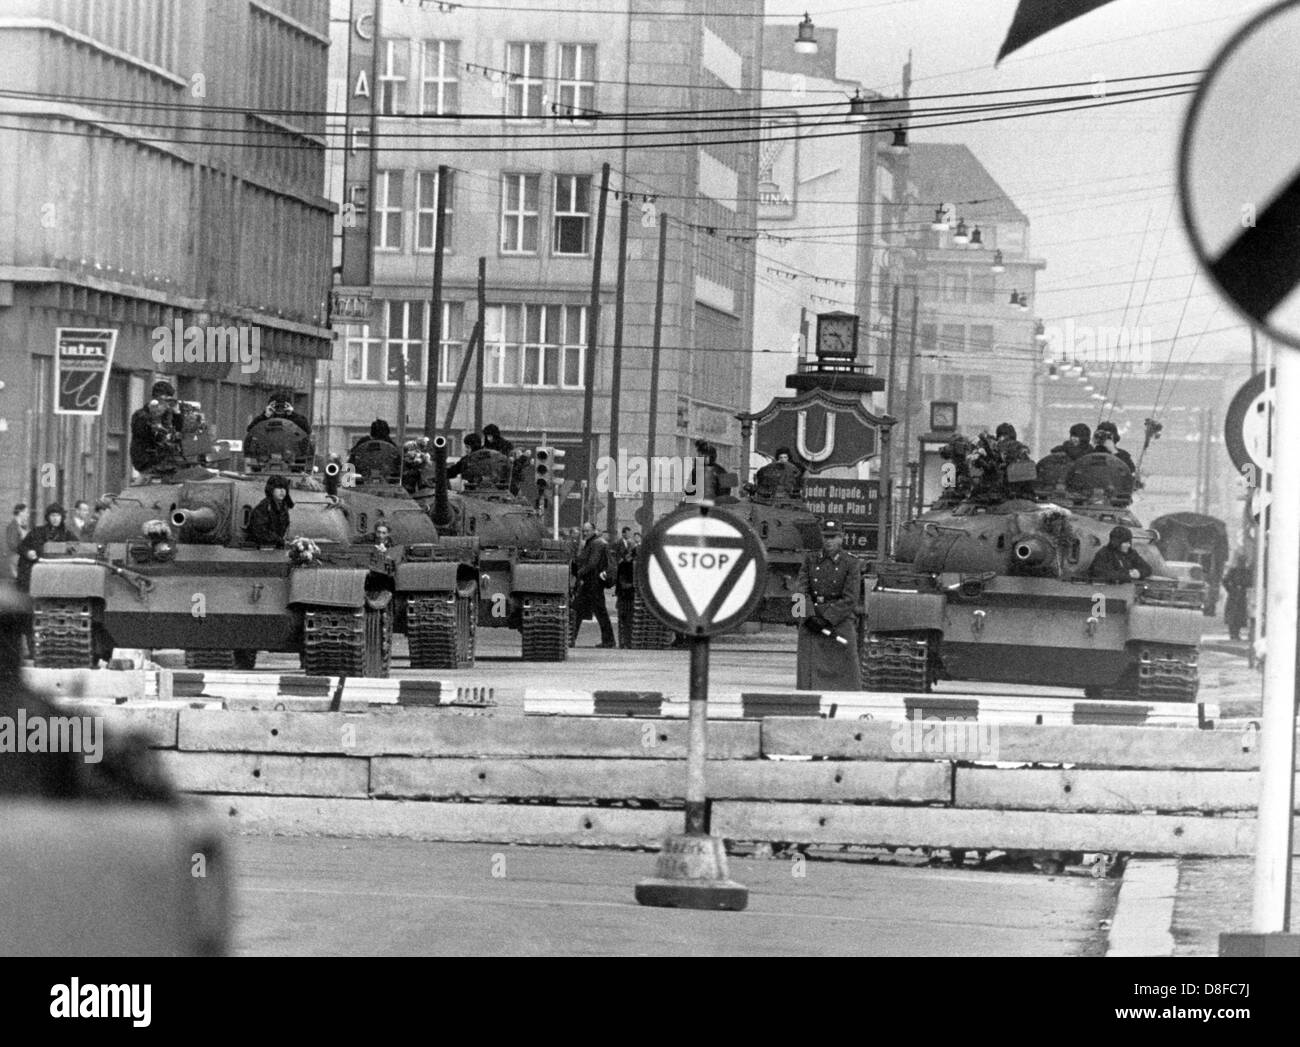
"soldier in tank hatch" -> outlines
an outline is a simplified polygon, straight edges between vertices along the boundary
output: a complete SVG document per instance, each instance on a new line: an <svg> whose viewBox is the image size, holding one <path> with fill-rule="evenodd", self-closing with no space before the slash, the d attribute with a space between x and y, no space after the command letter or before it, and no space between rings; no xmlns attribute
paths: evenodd
<svg viewBox="0 0 1300 1047"><path fill-rule="evenodd" d="M264 498L252 511L246 531L247 539L258 546L283 547L290 520L290 511L293 507L289 482L284 476L273 475L266 481Z"/></svg>
<svg viewBox="0 0 1300 1047"><path fill-rule="evenodd" d="M1064 454L1072 461L1091 451L1092 432L1086 423L1076 423L1070 427L1067 440L1050 451L1054 454Z"/></svg>
<svg viewBox="0 0 1300 1047"><path fill-rule="evenodd" d="M1132 547L1132 531L1125 526L1119 525L1111 529L1107 546L1099 550L1089 567L1089 579L1105 583L1116 584L1139 580L1150 576L1152 572L1150 566Z"/></svg>
<svg viewBox="0 0 1300 1047"><path fill-rule="evenodd" d="M166 380L159 380L152 385L150 401L133 413L130 422L131 437L129 451L132 467L142 473L155 471L176 464L180 455L180 436L183 424L174 386Z"/></svg>

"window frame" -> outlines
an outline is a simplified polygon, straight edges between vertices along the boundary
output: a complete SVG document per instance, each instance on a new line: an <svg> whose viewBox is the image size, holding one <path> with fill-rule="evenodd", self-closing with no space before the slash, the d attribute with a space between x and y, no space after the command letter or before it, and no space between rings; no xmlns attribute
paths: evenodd
<svg viewBox="0 0 1300 1047"><path fill-rule="evenodd" d="M499 253L503 255L520 256L535 256L540 254L541 178L540 174L517 172L501 172L501 184ZM514 244L527 242L524 234L528 219L532 219L533 224L532 247L520 246L507 246L507 229L512 216L518 223ZM510 194L512 185L519 187L518 210L511 210L509 206L511 199ZM527 188L531 180L535 210L527 211Z"/></svg>
<svg viewBox="0 0 1300 1047"><path fill-rule="evenodd" d="M458 116L460 112L459 41L439 38L420 39L420 67L418 104L418 112L423 115ZM426 86L430 84L437 84L435 105L431 110L426 103ZM437 69L434 75L428 73L430 45L436 45ZM448 108L446 84L454 87L455 100L452 106Z"/></svg>
<svg viewBox="0 0 1300 1047"><path fill-rule="evenodd" d="M405 38L385 38L381 41L386 45L384 53L384 63L380 71L376 102L379 116L398 116L407 115L410 74L410 40ZM406 53L406 71L404 75L398 76L392 72L393 67L401 64L397 57L399 54L398 45L404 46ZM402 91L389 85L402 84ZM385 106L386 99L390 102L391 108Z"/></svg>
<svg viewBox="0 0 1300 1047"><path fill-rule="evenodd" d="M404 194L405 183L404 179L405 171L401 169L385 169L376 172L377 183L374 198L373 214L379 223L378 235L375 239L375 250L400 253L404 250L404 211L401 198ZM396 215L396 244L386 243L388 229L387 218L391 215ZM397 208L389 206L392 186L392 177L397 174L399 190L399 200Z"/></svg>
<svg viewBox="0 0 1300 1047"><path fill-rule="evenodd" d="M417 170L416 175L415 216L415 234L414 249L416 253L433 254L435 246L437 209L437 183L439 172L435 170ZM449 169L448 173L445 233L444 254L453 253L454 235L454 198L456 186L455 172ZM425 178L431 179L433 183L429 206L422 206L423 195L421 191ZM429 240L427 246L421 244L422 218L429 216Z"/></svg>
<svg viewBox="0 0 1300 1047"><path fill-rule="evenodd" d="M555 175L552 198L551 241L551 254L558 257L575 258L590 257L592 248L592 189L593 179L590 174L561 173ZM582 250L575 252L561 250L560 224L562 220L582 219ZM560 192L562 181L568 179L570 187L565 207L573 207L579 182L586 182L586 211L561 210Z"/></svg>
<svg viewBox="0 0 1300 1047"><path fill-rule="evenodd" d="M591 125L595 123L594 116L578 115L585 112L590 114L596 112L596 93L597 81L595 77L597 47L596 43L569 42L558 45L555 109L556 118L572 124ZM564 75L566 49L574 49L574 76L566 79ZM584 88L590 91L590 105L585 106L579 105ZM590 54L589 68L585 68L582 59L584 54ZM572 102L565 102L566 89L572 92ZM563 111L567 105L569 112ZM584 74L592 78L585 79Z"/></svg>
<svg viewBox="0 0 1300 1047"><path fill-rule="evenodd" d="M547 100L546 83L546 61L547 45L544 40L507 41L505 66L506 88L504 111L506 116L521 122L540 121L544 119ZM526 103L533 89L539 90L537 113L532 113ZM514 69L515 48L521 48L522 69ZM538 60L532 61L535 53ZM519 103L516 112L516 99Z"/></svg>

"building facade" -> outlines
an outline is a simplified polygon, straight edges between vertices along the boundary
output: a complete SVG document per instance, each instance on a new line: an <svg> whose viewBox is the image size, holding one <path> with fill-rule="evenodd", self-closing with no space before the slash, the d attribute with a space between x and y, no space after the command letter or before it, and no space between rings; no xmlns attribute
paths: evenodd
<svg viewBox="0 0 1300 1047"><path fill-rule="evenodd" d="M592 413L597 457L610 451L620 214L628 210L617 449L636 456L647 453L652 386L657 389L655 455L686 455L700 436L720 446L723 462L735 466L740 442L736 412L746 407L753 319L752 245L755 211L757 117L743 113L712 121L695 114L702 108L744 110L758 99L763 5L747 0L717 0L675 13L647 0L634 0L619 14L610 3L575 4L563 12L401 5L381 0L374 183L369 189L373 300L370 324L339 325L334 359L318 374L318 410L333 450L343 450L378 417L409 435L446 431L457 451L463 431L492 422L519 446L547 442L575 453L581 441L594 250L603 163L610 165ZM442 316L429 323L439 165L448 167ZM668 222L659 375L651 372L660 217ZM469 364L454 418L447 416L478 314L479 259L484 269L483 355ZM426 423L429 328L440 334L436 418ZM335 20L336 45L357 46L357 19ZM616 502L618 523L628 523L642 500L638 494ZM369 77L350 77L343 90L350 99L369 89ZM675 505L680 492L660 492L656 511Z"/></svg>
<svg viewBox="0 0 1300 1047"><path fill-rule="evenodd" d="M885 391L890 413L901 420L896 430L899 466L919 459L919 441L929 430L931 404L936 401L957 402L959 429L971 437L1007 421L1015 426L1021 440L1035 448L1041 442L1034 394L1041 350L1035 339L1035 280L1047 263L1031 253L1029 221L968 148L960 144L912 142L898 175L906 187L905 206L891 208L900 224L897 246L889 247L888 284L899 286L899 336L886 369L895 379ZM911 321L916 304L915 340Z"/></svg>
<svg viewBox="0 0 1300 1047"><path fill-rule="evenodd" d="M0 489L14 501L90 500L121 488L130 477L128 420L157 376L171 375L182 398L201 401L219 436L242 437L247 421L277 385L293 388L301 409L309 410L315 361L331 352L326 319L332 205L321 194L324 153L323 119L329 39L326 7L311 0L103 0L95 4L53 0L14 0L0 14L0 110L6 119L0 135L0 363ZM59 327L116 331L116 351L99 415L55 415L55 342ZM166 334L178 328L204 332L203 348L174 354ZM230 330L243 330L257 350L237 357L220 343Z"/></svg>

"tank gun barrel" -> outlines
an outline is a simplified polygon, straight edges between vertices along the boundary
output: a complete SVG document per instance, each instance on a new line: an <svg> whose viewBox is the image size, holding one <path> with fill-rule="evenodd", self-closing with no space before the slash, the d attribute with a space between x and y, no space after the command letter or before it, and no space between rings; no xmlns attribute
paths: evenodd
<svg viewBox="0 0 1300 1047"><path fill-rule="evenodd" d="M341 467L338 462L330 461L324 466L325 487L326 493L330 495L337 495L340 484Z"/></svg>
<svg viewBox="0 0 1300 1047"><path fill-rule="evenodd" d="M172 513L171 521L174 526L182 531L187 528L196 533L205 534L211 532L216 528L218 521L217 515L213 509L208 507L201 507L196 509L177 509Z"/></svg>
<svg viewBox="0 0 1300 1047"><path fill-rule="evenodd" d="M1021 567L1034 568L1046 566L1054 562L1056 552L1051 542L1044 537L1034 534L1026 534L1015 537L1012 550L1015 563Z"/></svg>
<svg viewBox="0 0 1300 1047"><path fill-rule="evenodd" d="M434 499L433 522L437 527L448 527L452 522L453 516L448 496L449 483L447 457L447 439L442 436L435 436L431 443L434 468Z"/></svg>

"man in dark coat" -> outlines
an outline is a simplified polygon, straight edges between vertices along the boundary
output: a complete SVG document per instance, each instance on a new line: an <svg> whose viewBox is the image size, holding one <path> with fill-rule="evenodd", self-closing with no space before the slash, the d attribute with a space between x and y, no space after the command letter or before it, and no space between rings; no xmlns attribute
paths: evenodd
<svg viewBox="0 0 1300 1047"><path fill-rule="evenodd" d="M513 444L502 436L498 427L494 424L487 424L483 430L483 445L485 449L496 451L509 456L513 450Z"/></svg>
<svg viewBox="0 0 1300 1047"><path fill-rule="evenodd" d="M1146 562L1132 547L1132 533L1129 528L1119 525L1111 529L1107 546L1099 551L1093 559L1088 572L1089 579L1103 583L1118 584L1143 579L1151 575L1151 568Z"/></svg>
<svg viewBox="0 0 1300 1047"><path fill-rule="evenodd" d="M761 500L769 500L773 498L798 498L801 494L803 470L792 461L792 457L789 447L777 447L773 462L760 468L755 475L755 494Z"/></svg>
<svg viewBox="0 0 1300 1047"><path fill-rule="evenodd" d="M1110 421L1103 421L1098 424L1093 435L1093 443L1092 452L1100 452L1110 454L1118 458L1128 466L1130 472L1135 472L1135 463L1127 450L1117 448L1120 438L1116 424Z"/></svg>
<svg viewBox="0 0 1300 1047"><path fill-rule="evenodd" d="M823 550L806 556L795 587L803 605L795 608L800 621L798 632L796 687L801 690L861 690L857 619L862 610L862 585L860 560L843 550L843 533L836 521L828 520L822 527Z"/></svg>
<svg viewBox="0 0 1300 1047"><path fill-rule="evenodd" d="M283 547L290 520L290 511L293 507L288 479L279 475L274 475L267 479L265 487L265 498L252 511L246 531L247 540L259 546Z"/></svg>
<svg viewBox="0 0 1300 1047"><path fill-rule="evenodd" d="M635 569L638 544L630 527L624 527L618 540L612 544L610 551L610 562L614 572L616 601L618 620L618 646L627 650L632 644L632 630L635 600Z"/></svg>
<svg viewBox="0 0 1300 1047"><path fill-rule="evenodd" d="M57 503L53 503L44 511L45 524L31 529L18 545L17 584L22 593L29 592L31 574L34 564L40 559L42 548L46 542L66 542L75 541L73 534L64 526L65 514L63 507Z"/></svg>
<svg viewBox="0 0 1300 1047"><path fill-rule="evenodd" d="M310 419L295 410L291 393L287 390L276 390L270 397L267 405L262 413L253 417L248 424L248 430L265 418L281 418L295 424L307 435L312 432Z"/></svg>
<svg viewBox="0 0 1300 1047"><path fill-rule="evenodd" d="M175 388L168 382L160 379L151 387L151 400L132 414L130 422L131 437L129 451L132 467L141 473L153 471L174 464L179 456L183 420L177 406Z"/></svg>
<svg viewBox="0 0 1300 1047"><path fill-rule="evenodd" d="M1221 584L1228 594L1224 612L1224 618L1231 640L1236 641L1240 640L1240 632L1248 623L1248 611L1247 598L1248 590L1254 585L1254 572L1248 564L1245 553L1238 553L1232 567L1224 574Z"/></svg>
<svg viewBox="0 0 1300 1047"><path fill-rule="evenodd" d="M1084 423L1076 423L1070 427L1067 441L1053 448L1050 453L1057 454L1064 454L1072 461L1092 451L1091 442L1092 434L1088 425Z"/></svg>
<svg viewBox="0 0 1300 1047"><path fill-rule="evenodd" d="M603 536L599 535L589 521L583 525L583 544L571 568L576 580L576 592L572 607L570 646L575 645L582 621L590 614L594 614L601 631L601 647L612 648L616 646L613 627L607 610L605 592L609 574L609 556L608 545Z"/></svg>

